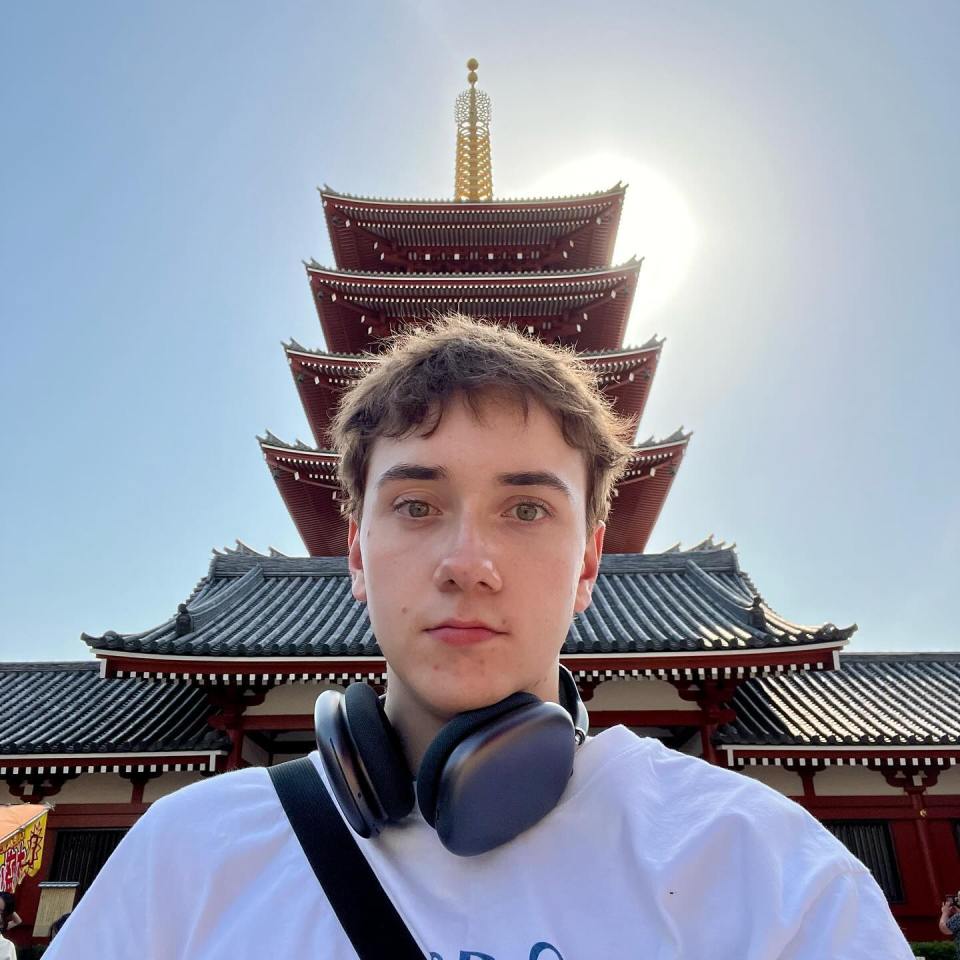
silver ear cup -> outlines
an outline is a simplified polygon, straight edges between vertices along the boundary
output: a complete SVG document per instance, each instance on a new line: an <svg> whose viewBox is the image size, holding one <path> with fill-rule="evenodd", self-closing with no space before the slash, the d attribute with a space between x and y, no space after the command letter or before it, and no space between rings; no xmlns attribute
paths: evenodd
<svg viewBox="0 0 960 960"><path fill-rule="evenodd" d="M331 689L320 694L316 702L314 716L317 747L332 793L351 828L361 837L368 838L379 833L385 819L384 813L376 803L368 779L347 724L342 694Z"/></svg>

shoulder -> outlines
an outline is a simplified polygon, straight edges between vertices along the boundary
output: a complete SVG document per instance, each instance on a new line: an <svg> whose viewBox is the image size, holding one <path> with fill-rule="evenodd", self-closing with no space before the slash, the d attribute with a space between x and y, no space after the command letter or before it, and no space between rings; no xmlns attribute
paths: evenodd
<svg viewBox="0 0 960 960"><path fill-rule="evenodd" d="M624 730L617 737L624 747L604 765L604 794L614 802L623 803L638 827L650 829L650 842L661 847L665 855L679 845L750 847L776 860L787 859L796 866L806 863L811 866L830 864L833 873L844 870L864 871L862 864L811 815L799 803L760 782L742 774L668 748L654 738L639 738Z"/></svg>
<svg viewBox="0 0 960 960"><path fill-rule="evenodd" d="M225 876L249 869L249 864L259 862L282 847L290 829L266 769L252 767L240 771L216 775L180 789L152 803L119 844L81 904L98 899L90 894L97 891L101 905L116 899L119 903L130 891L167 890L167 907L184 913L192 909L187 901L197 898L195 881L198 876Z"/></svg>
<svg viewBox="0 0 960 960"><path fill-rule="evenodd" d="M797 936L793 957L854 956L835 948L845 929L872 927L886 944L902 947L902 937L890 915L888 905L868 870L852 853L796 801L745 775L669 749L653 738L629 740L628 730L616 735L622 749L614 750L581 793L580 817L595 822L594 835L612 837L615 849L606 862L620 855L636 865L638 880L675 894L675 911L715 904L723 916L712 920L713 933L734 938L739 930L765 917L765 935L780 946L763 955L780 956L785 945Z"/></svg>
<svg viewBox="0 0 960 960"><path fill-rule="evenodd" d="M683 810L691 820L711 819L718 813L731 811L748 805L753 814L787 817L817 823L797 802L762 783L737 771L710 763L700 758L668 748L655 738L634 737L635 747L623 753L613 768L614 775L657 804Z"/></svg>
<svg viewBox="0 0 960 960"><path fill-rule="evenodd" d="M945 921L947 927L955 936L960 932L960 911L958 911Z"/></svg>
<svg viewBox="0 0 960 960"><path fill-rule="evenodd" d="M176 815L188 809L217 808L228 799L232 801L245 798L255 800L262 795L269 794L273 789L267 769L263 767L250 767L227 773L216 774L183 787L155 801L149 811L162 810L167 815Z"/></svg>
<svg viewBox="0 0 960 960"><path fill-rule="evenodd" d="M688 814L697 816L709 813L717 805L710 801L728 801L732 798L747 798L763 805L785 810L801 809L793 801L765 785L738 772L706 762L701 758L670 749L654 737L641 737L621 727L606 731L597 738L598 742L610 736L607 761L604 766L604 775L632 794L640 794L650 802L672 806L678 803ZM615 742L617 750L610 749Z"/></svg>
<svg viewBox="0 0 960 960"><path fill-rule="evenodd" d="M280 806L266 768L251 767L238 771L215 775L180 789L152 803L130 833L139 832L141 842L158 841L189 845L201 838L207 848L215 837L222 837L227 841L266 819L275 819Z"/></svg>

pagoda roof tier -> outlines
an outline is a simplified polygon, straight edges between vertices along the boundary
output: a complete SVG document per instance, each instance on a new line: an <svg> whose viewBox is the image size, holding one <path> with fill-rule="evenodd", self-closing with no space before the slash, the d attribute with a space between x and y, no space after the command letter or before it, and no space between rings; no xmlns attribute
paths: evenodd
<svg viewBox="0 0 960 960"><path fill-rule="evenodd" d="M321 447L327 443L330 421L343 390L365 374L376 361L372 356L342 356L307 349L293 341L284 346L291 372L315 440ZM580 354L581 358L594 371L601 389L609 398L620 415L636 422L640 422L664 341L653 338L644 345L606 352Z"/></svg>
<svg viewBox="0 0 960 960"><path fill-rule="evenodd" d="M214 556L208 572L185 603L186 610L141 633L83 637L95 653L108 660L107 673L175 674L178 678L270 684L288 679L381 679L385 663L368 619L366 606L353 599L346 558L301 558L262 556L246 551ZM783 618L763 603L749 577L741 571L734 549L710 548L653 555L604 555L591 606L574 619L562 649L563 661L584 676L659 676L684 680L701 675L743 678L768 671L832 668L836 651L844 645L855 628L801 626Z"/></svg>
<svg viewBox="0 0 960 960"><path fill-rule="evenodd" d="M690 435L679 430L665 441L649 440L635 447L624 474L615 486L611 510L606 524L605 549L613 553L640 553L644 550L666 500L686 450Z"/></svg>
<svg viewBox="0 0 960 960"><path fill-rule="evenodd" d="M815 769L829 765L898 766L926 767L960 762L960 653L852 653L843 655L838 670L825 674L795 674L752 680L740 686L733 697L736 721L721 727L715 739L724 749L730 766L774 764Z"/></svg>
<svg viewBox="0 0 960 960"><path fill-rule="evenodd" d="M294 341L283 346L305 414L316 442L321 448L327 444L330 423L343 391L365 375L375 362L369 355L348 357L308 350Z"/></svg>
<svg viewBox="0 0 960 960"><path fill-rule="evenodd" d="M188 686L152 683L141 679L103 681L98 661L67 663L27 664L0 664L0 773L28 772L41 761L49 772L101 771L132 772L137 770L190 769L214 770L216 756L227 752L231 745L226 733L212 729L207 721L211 706L203 691Z"/></svg>
<svg viewBox="0 0 960 960"><path fill-rule="evenodd" d="M265 438L259 438L263 454L293 521L308 551L311 556L342 556L346 554L346 521L340 510L344 497L337 478L338 453L316 449L300 441L289 445L268 432ZM633 449L624 476L617 483L605 535L606 549L614 553L642 553L664 504L691 435L678 431L665 441L649 440Z"/></svg>
<svg viewBox="0 0 960 960"><path fill-rule="evenodd" d="M615 268L521 274L466 274L454 275L420 274L393 275L338 271L308 263L307 271L327 347L332 353L354 354L377 349L378 343L404 325L455 312L514 326L548 341L568 345L585 352L621 347L642 261L634 260Z"/></svg>
<svg viewBox="0 0 960 960"><path fill-rule="evenodd" d="M320 191L335 261L340 269L391 272L442 272L483 271L520 272L532 270L603 267L611 262L626 187L618 184L608 191L564 198L503 200L474 202L440 201L403 201L353 197L323 187Z"/></svg>
<svg viewBox="0 0 960 960"><path fill-rule="evenodd" d="M311 556L346 556L347 524L341 510L343 495L337 476L338 454L329 451L317 450L299 441L293 445L286 444L268 432L265 438L259 438L262 452L286 507L307 549Z"/></svg>

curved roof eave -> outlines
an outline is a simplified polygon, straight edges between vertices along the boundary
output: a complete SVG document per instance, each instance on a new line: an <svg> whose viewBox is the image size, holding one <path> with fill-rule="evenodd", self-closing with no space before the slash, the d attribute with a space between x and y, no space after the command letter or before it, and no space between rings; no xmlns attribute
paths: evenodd
<svg viewBox="0 0 960 960"><path fill-rule="evenodd" d="M355 195L338 191L326 184L317 188L322 197L337 200L368 204L372 207L387 206L427 206L448 207L456 209L488 209L499 205L512 207L521 206L541 206L553 203L575 204L579 202L592 201L608 197L615 197L624 195L627 188L626 184L619 182L612 187L599 191L580 194L518 198L498 197L482 201L458 201L451 198L392 198Z"/></svg>

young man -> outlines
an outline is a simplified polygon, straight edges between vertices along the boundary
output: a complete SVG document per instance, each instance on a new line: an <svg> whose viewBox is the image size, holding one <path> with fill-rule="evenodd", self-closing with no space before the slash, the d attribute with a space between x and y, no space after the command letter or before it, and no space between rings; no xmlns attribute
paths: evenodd
<svg viewBox="0 0 960 960"><path fill-rule="evenodd" d="M523 691L557 701L559 653L573 616L587 607L597 578L610 492L627 455L628 426L614 418L574 356L497 327L453 317L401 339L341 405L333 432L349 514L349 569L355 599L365 603L388 668L385 712L413 776L434 739L451 719ZM572 775L556 807L521 835L474 857L451 854L418 809L358 845L429 960L594 960L607 957L749 960L906 960L911 954L869 872L800 806L755 781L673 751L618 726L577 746ZM250 768L188 787L155 803L125 839L51 947L50 960L128 960L132 958L231 960L269 956L345 960L356 957L292 834L265 769Z"/></svg>

